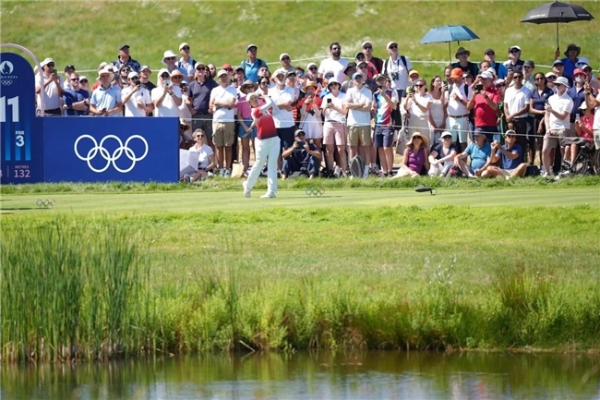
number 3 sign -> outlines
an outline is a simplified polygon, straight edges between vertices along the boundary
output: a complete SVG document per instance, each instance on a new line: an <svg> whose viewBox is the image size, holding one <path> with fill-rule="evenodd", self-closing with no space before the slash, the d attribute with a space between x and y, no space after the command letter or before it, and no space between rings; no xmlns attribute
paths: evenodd
<svg viewBox="0 0 600 400"><path fill-rule="evenodd" d="M1 130L0 165L2 174L1 183L30 183L43 181L43 156L41 124L39 120L35 115L35 86L33 69L26 59L14 53L0 53L0 122Z"/></svg>

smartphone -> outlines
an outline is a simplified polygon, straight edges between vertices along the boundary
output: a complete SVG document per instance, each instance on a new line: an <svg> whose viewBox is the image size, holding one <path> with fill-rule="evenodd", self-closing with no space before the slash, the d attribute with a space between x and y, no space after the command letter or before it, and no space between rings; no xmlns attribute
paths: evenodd
<svg viewBox="0 0 600 400"><path fill-rule="evenodd" d="M476 84L474 88L474 89L476 92L480 92L483 91L483 85L481 84Z"/></svg>
<svg viewBox="0 0 600 400"><path fill-rule="evenodd" d="M328 98L327 101L328 104L331 104L332 103L332 99L330 98Z"/></svg>

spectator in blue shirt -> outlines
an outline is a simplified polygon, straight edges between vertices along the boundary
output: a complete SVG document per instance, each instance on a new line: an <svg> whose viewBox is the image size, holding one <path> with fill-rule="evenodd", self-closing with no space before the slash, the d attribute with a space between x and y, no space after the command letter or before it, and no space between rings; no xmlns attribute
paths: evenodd
<svg viewBox="0 0 600 400"><path fill-rule="evenodd" d="M254 44L249 44L246 49L247 55L247 59L241 62L240 66L244 69L246 79L248 79L257 84L259 80L258 70L263 66L267 66L265 62L257 57L257 46Z"/></svg>
<svg viewBox="0 0 600 400"><path fill-rule="evenodd" d="M63 91L64 108L67 116L72 116L89 115L89 93L80 87L80 77L75 71L69 75L69 82L70 88Z"/></svg>
<svg viewBox="0 0 600 400"><path fill-rule="evenodd" d="M497 141L492 144L492 150L491 163L495 163L501 160L501 168L491 165L490 165L482 172L481 177L484 178L504 178L507 180L517 177L521 177L525 175L527 168L527 164L523 162L523 154L521 146L516 143L516 132L513 130L508 130L505 135L505 145L501 146Z"/></svg>
<svg viewBox="0 0 600 400"><path fill-rule="evenodd" d="M582 49L574 44L569 44L566 51L564 53L565 57L561 60L564 66L564 76L568 78L572 80L574 71L577 67L578 58L581 50ZM559 51L557 49L555 56L557 60L560 56Z"/></svg>
<svg viewBox="0 0 600 400"><path fill-rule="evenodd" d="M111 85L111 81L115 76L107 66L99 71L99 80L101 84L92 94L90 101L90 114L95 116L114 117L122 116L122 109L123 105L121 99L121 91L119 87Z"/></svg>
<svg viewBox="0 0 600 400"><path fill-rule="evenodd" d="M480 177L483 171L488 167L491 162L491 145L487 142L485 134L481 131L474 131L474 141L469 144L465 150L465 151L457 155L454 160L454 164L458 166L464 175L471 178ZM467 157L470 157L470 164L468 167L466 164Z"/></svg>
<svg viewBox="0 0 600 400"><path fill-rule="evenodd" d="M491 68L493 68L496 74L499 79L505 79L507 76L507 68L501 63L496 62L495 57L495 52L492 48L487 48L484 53L484 60L489 62Z"/></svg>
<svg viewBox="0 0 600 400"><path fill-rule="evenodd" d="M130 57L129 52L130 46L126 44L119 45L119 53L118 58L112 63L118 70L124 64L130 66L133 71L138 72L140 71L140 63Z"/></svg>

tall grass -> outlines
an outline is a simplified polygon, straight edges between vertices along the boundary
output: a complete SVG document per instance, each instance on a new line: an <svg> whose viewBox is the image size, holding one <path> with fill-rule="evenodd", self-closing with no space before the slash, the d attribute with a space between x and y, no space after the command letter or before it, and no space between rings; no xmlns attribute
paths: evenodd
<svg viewBox="0 0 600 400"><path fill-rule="evenodd" d="M49 221L3 226L0 248L2 265L0 275L2 323L2 359L10 361L20 359L35 361L110 358L120 354L137 353L142 346L144 337L132 328L134 324L143 325L144 300L142 290L147 284L147 278L139 247L140 241L136 233L124 225L103 220L94 222L58 218Z"/></svg>

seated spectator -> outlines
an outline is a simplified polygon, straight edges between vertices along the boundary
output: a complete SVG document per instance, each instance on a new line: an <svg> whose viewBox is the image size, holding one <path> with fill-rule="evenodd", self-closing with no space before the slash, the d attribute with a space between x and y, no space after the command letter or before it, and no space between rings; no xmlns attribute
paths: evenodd
<svg viewBox="0 0 600 400"><path fill-rule="evenodd" d="M515 130L508 130L505 134L505 145L501 146L497 141L492 144L491 163L496 163L501 160L501 168L491 165L487 166L480 176L483 178L503 178L507 180L517 177L524 177L528 165L524 163L523 150L517 142L517 138Z"/></svg>
<svg viewBox="0 0 600 400"><path fill-rule="evenodd" d="M196 173L192 175L184 175L183 180L190 183L194 182L199 179L202 180L213 176L212 171L216 166L214 157L214 153L211 147L206 142L206 134L202 129L198 129L193 132L193 137L196 142L197 143L188 150L191 152L198 155L198 169Z"/></svg>
<svg viewBox="0 0 600 400"><path fill-rule="evenodd" d="M453 68L460 68L463 72L471 74L474 77L478 75L479 71L477 64L471 62L467 59L470 57L470 52L463 47L459 47L455 54L455 58L459 60L457 63L452 64Z"/></svg>
<svg viewBox="0 0 600 400"><path fill-rule="evenodd" d="M315 145L306 141L306 136L304 130L298 129L295 133L295 139L292 146L282 152L283 164L283 175L284 179L298 176L302 174L307 174L311 180L318 175L319 168L321 161L321 154Z"/></svg>
<svg viewBox="0 0 600 400"><path fill-rule="evenodd" d="M41 74L43 81L43 86L39 86L37 78L36 82L37 105L41 108L41 101L40 96L44 96L44 105L45 109L42 114L48 116L62 116L61 101L63 94L63 87L64 85L61 77L57 73L54 60L51 58L47 58L40 63L43 70Z"/></svg>
<svg viewBox="0 0 600 400"><path fill-rule="evenodd" d="M100 85L92 94L90 100L90 114L95 116L104 117L118 117L122 116L122 112L123 106L121 98L121 91L119 87L111 85L111 81L114 75L107 66L99 71L99 79Z"/></svg>
<svg viewBox="0 0 600 400"><path fill-rule="evenodd" d="M423 171L428 171L430 167L429 163L428 136L422 134L418 132L412 134L410 141L406 144L406 148L404 152L401 167L393 178L406 178L408 177L412 178L419 177Z"/></svg>
<svg viewBox="0 0 600 400"><path fill-rule="evenodd" d="M129 81L129 85L121 91L122 101L125 109L124 116L127 117L145 117L147 113L152 111L153 107L151 96L149 91L141 86L138 73L131 71L128 77Z"/></svg>
<svg viewBox="0 0 600 400"><path fill-rule="evenodd" d="M430 167L428 173L431 177L439 177L437 176L447 177L450 169L454 164L454 158L456 157L457 153L456 145L452 143L452 134L448 131L444 131L441 135L441 142L434 145L429 156Z"/></svg>
<svg viewBox="0 0 600 400"><path fill-rule="evenodd" d="M120 69L123 64L129 65L132 71L139 72L140 68L140 63L132 58L131 59L130 52L130 46L126 44L119 45L119 51L118 58L112 63L116 69Z"/></svg>
<svg viewBox="0 0 600 400"><path fill-rule="evenodd" d="M454 160L454 164L458 166L462 172L464 176L467 176L471 178L480 177L482 173L491 161L491 147L483 133L479 131L474 131L474 141L469 144L465 150L465 151L457 155ZM470 157L470 166L466 164L467 157Z"/></svg>
<svg viewBox="0 0 600 400"><path fill-rule="evenodd" d="M89 114L89 98L90 96L87 90L82 89L80 86L80 77L75 71L69 74L70 85L70 89L65 89L63 92L63 97L64 107L67 116L80 116Z"/></svg>
<svg viewBox="0 0 600 400"><path fill-rule="evenodd" d="M579 147L586 146L589 148L593 148L593 140L594 132L593 134L594 116L591 109L587 107L587 103L583 102L579 108L583 115L581 115L580 119L575 121L576 137L568 137L563 140L562 145L565 146L564 159L570 170L575 163L579 151Z"/></svg>
<svg viewBox="0 0 600 400"><path fill-rule="evenodd" d="M179 117L179 107L182 103L182 95L180 87L173 85L170 79L170 72L164 68L159 71L158 76L159 80L156 88L152 90L151 97L156 110L156 117Z"/></svg>

